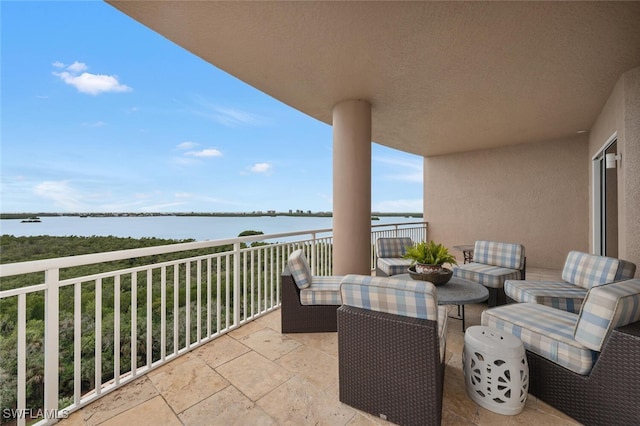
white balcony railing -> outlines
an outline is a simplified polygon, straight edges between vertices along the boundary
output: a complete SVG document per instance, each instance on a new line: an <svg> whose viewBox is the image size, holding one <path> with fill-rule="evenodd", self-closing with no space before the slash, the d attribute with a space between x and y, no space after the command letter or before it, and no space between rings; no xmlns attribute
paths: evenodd
<svg viewBox="0 0 640 426"><path fill-rule="evenodd" d="M0 339L5 339L4 347L12 347L16 350L0 356L15 359L14 371L0 370L0 405L3 423L9 421L24 425L30 416L41 419L37 424L52 423L143 374L280 306L280 276L289 254L299 247L304 247L314 275L330 275L332 271L332 229L306 231L188 243L0 265L0 279L23 274L40 274L41 284L0 291L0 307L18 314L7 323L0 324ZM407 236L417 241L427 240L427 222L372 225L372 247L378 237ZM96 264L101 270L89 275L73 276L71 268ZM121 263L140 258L150 259L148 264L123 268ZM31 317L41 315L45 330L32 329ZM157 256L174 256L171 260L157 261ZM372 270L377 259L372 249Z"/></svg>

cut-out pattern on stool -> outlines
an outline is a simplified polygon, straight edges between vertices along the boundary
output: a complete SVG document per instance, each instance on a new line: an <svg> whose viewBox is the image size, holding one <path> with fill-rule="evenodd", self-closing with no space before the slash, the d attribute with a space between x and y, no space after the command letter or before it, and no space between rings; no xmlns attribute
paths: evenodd
<svg viewBox="0 0 640 426"><path fill-rule="evenodd" d="M465 347L463 353L463 367L467 392L470 398L483 407L502 414L517 414L522 411L527 398L529 381L528 365L521 342L513 336L515 342L496 333L488 337L484 332L474 335L473 330L470 336L465 335Z"/></svg>

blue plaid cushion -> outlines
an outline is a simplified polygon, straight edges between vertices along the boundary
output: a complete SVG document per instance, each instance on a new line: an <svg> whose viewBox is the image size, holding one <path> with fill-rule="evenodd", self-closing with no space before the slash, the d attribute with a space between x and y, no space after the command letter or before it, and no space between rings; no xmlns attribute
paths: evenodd
<svg viewBox="0 0 640 426"><path fill-rule="evenodd" d="M579 374L585 375L590 372L597 358L598 354L574 339L573 331L579 315L552 308L547 306L529 303L521 303L502 306L486 310L482 314L481 324L508 332L521 339L525 348Z"/></svg>
<svg viewBox="0 0 640 426"><path fill-rule="evenodd" d="M460 265L453 268L454 276L474 281L484 285L484 286L494 288L502 288L504 284L505 280L516 280L520 278L520 272L519 270L472 262L471 263Z"/></svg>
<svg viewBox="0 0 640 426"><path fill-rule="evenodd" d="M298 288L303 289L309 287L312 282L312 275L305 256L302 249L298 249L291 253L287 261L287 265L291 273Z"/></svg>
<svg viewBox="0 0 640 426"><path fill-rule="evenodd" d="M377 267L384 272L388 276L407 273L407 269L411 266L412 261L408 259L398 258L378 258L377 263Z"/></svg>
<svg viewBox="0 0 640 426"><path fill-rule="evenodd" d="M344 276L314 276L311 286L301 289L300 294L300 301L302 305L341 305L340 283Z"/></svg>
<svg viewBox="0 0 640 426"><path fill-rule="evenodd" d="M474 262L479 263L498 266L504 268L521 270L524 266L524 246L520 244L489 241L484 241L480 240L475 242L473 258Z"/></svg>
<svg viewBox="0 0 640 426"><path fill-rule="evenodd" d="M507 280L504 284L504 290L506 295L517 302L523 303L528 302L541 304L559 309L578 314L582 305L587 292L584 288L565 282L545 281Z"/></svg>
<svg viewBox="0 0 640 426"><path fill-rule="evenodd" d="M411 238L407 237L400 237L396 238L378 238L376 241L376 253L378 258L399 258L403 257L406 252L407 248L413 245Z"/></svg>
<svg viewBox="0 0 640 426"><path fill-rule="evenodd" d="M633 279L635 274L636 269L636 265L630 261L619 260L619 266L614 279L616 281L624 280Z"/></svg>
<svg viewBox="0 0 640 426"><path fill-rule="evenodd" d="M608 336L614 328L632 323L640 320L640 278L596 287L589 290L586 297L575 328L575 339L585 346L597 351L600 351Z"/></svg>
<svg viewBox="0 0 640 426"><path fill-rule="evenodd" d="M343 304L369 310L383 312L398 315L437 321L438 317L436 290L435 286L431 283L423 281L398 279L383 277L374 277L362 275L346 275L342 282L340 287Z"/></svg>
<svg viewBox="0 0 640 426"><path fill-rule="evenodd" d="M562 279L570 283L577 285L586 289L615 281L616 274L620 263L618 259L602 256L593 255L576 251L569 251L562 273Z"/></svg>

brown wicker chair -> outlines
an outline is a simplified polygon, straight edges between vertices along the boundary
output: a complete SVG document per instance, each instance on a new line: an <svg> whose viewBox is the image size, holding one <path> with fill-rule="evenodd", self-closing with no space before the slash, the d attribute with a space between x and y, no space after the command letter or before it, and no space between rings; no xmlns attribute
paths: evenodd
<svg viewBox="0 0 640 426"><path fill-rule="evenodd" d="M640 425L640 321L615 329L609 337L597 361L589 375L580 375L571 371L532 352L526 351L530 372L529 392L540 399L586 425Z"/></svg>
<svg viewBox="0 0 640 426"><path fill-rule="evenodd" d="M300 290L296 284L292 275L286 266L281 276L282 288L281 321L282 333L299 333L322 332L337 332L337 326L336 311L340 305L302 305L300 301Z"/></svg>
<svg viewBox="0 0 640 426"><path fill-rule="evenodd" d="M438 320L411 317L344 304L338 310L339 380L339 395L340 401L353 407L395 423L406 425L440 425L441 419L444 375L444 341L439 340L439 322L441 332L446 332L446 311L438 310ZM390 278L363 277L364 285L375 284L375 280L394 280ZM341 290L348 284L351 276L347 275L341 285ZM349 299L342 290L343 301L349 304Z"/></svg>

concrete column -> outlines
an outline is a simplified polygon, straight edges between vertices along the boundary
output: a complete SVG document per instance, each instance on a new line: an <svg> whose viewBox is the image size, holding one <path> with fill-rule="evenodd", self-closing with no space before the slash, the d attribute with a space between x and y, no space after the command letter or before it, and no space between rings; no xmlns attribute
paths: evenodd
<svg viewBox="0 0 640 426"><path fill-rule="evenodd" d="M371 201L371 104L361 100L347 100L334 105L333 112L333 227L334 232L333 249L333 275L353 274L371 274Z"/></svg>

